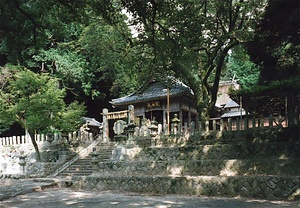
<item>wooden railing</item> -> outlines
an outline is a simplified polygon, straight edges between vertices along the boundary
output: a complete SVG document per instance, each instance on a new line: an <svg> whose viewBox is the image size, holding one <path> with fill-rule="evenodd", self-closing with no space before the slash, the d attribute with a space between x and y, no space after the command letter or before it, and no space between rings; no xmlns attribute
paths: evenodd
<svg viewBox="0 0 300 208"><path fill-rule="evenodd" d="M196 128L195 122L193 120L189 125L186 121L181 127L180 124L171 124L171 134L177 134L189 136L189 135L193 135L198 131L239 131L253 128L270 127L278 126L287 127L288 123L285 117L281 116L275 117L271 116L269 117L264 117L254 118L256 117L249 118L243 117L245 118L229 118L223 119L219 118L215 119L211 119L203 124L200 123L200 128ZM142 126L140 127L136 127L134 132L134 136L139 137L145 137L150 136L151 131L148 126ZM164 130L163 126L161 124L157 124L157 135L165 135L167 134Z"/></svg>
<svg viewBox="0 0 300 208"><path fill-rule="evenodd" d="M270 127L278 126L287 127L288 125L288 121L287 123L286 117L280 116L275 117L271 116L269 117L264 117L254 118L256 117L249 118L245 117L241 118L238 117L234 118L221 119L219 118L215 119L211 119L205 123L204 128L207 131L213 130L228 131L237 131L251 129L251 128Z"/></svg>

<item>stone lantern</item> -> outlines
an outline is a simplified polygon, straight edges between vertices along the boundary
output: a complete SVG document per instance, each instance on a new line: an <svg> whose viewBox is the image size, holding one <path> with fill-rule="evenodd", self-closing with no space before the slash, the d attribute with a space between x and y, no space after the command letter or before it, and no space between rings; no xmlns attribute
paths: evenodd
<svg viewBox="0 0 300 208"><path fill-rule="evenodd" d="M172 119L173 127L173 132L175 135L178 134L179 131L179 127L180 119L178 119L178 115L176 114L174 114L174 118Z"/></svg>
<svg viewBox="0 0 300 208"><path fill-rule="evenodd" d="M26 159L26 155L25 157L23 150L19 156L19 163L18 161L19 165L22 167L22 171L24 175L25 173Z"/></svg>
<svg viewBox="0 0 300 208"><path fill-rule="evenodd" d="M127 126L127 130L128 136L127 145L131 146L132 145L134 144L133 139L133 137L135 130L136 125L131 121L130 122Z"/></svg>
<svg viewBox="0 0 300 208"><path fill-rule="evenodd" d="M153 121L152 119L151 124L148 128L150 131L150 135L152 139L153 143L152 141L152 146L156 145L155 144L155 140L158 134L158 128L157 124L158 124L156 120L155 121L155 117L153 117Z"/></svg>
<svg viewBox="0 0 300 208"><path fill-rule="evenodd" d="M50 133L47 133L46 137L46 141L50 143L51 144L53 142L54 138L54 134L49 132Z"/></svg>
<svg viewBox="0 0 300 208"><path fill-rule="evenodd" d="M93 148L92 154L91 152L90 154L92 158L91 163L92 165L93 173L94 175L97 171L98 167L98 160L99 154L96 150L96 148Z"/></svg>

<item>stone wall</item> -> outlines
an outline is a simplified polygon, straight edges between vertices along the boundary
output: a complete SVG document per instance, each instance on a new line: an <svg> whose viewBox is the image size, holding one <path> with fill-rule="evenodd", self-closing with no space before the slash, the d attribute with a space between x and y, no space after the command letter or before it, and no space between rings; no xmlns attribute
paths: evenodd
<svg viewBox="0 0 300 208"><path fill-rule="evenodd" d="M297 158L300 154L300 145L296 145L299 143L289 142L279 142L263 143L237 142L239 143L227 144L220 144L200 145L177 147L165 147L147 148L140 152L134 159L137 161L148 161L171 160L204 160L213 159L217 160L232 159L248 159L271 158L269 157L280 159Z"/></svg>
<svg viewBox="0 0 300 208"><path fill-rule="evenodd" d="M100 162L95 173L105 176L135 175L141 175L182 176L186 175L191 176L198 176L203 175L210 176L214 176L218 175L223 176L244 176L267 175L291 175L296 176L300 175L300 159L271 159L249 160L236 160L203 160L157 161L137 161L139 162L122 161Z"/></svg>
<svg viewBox="0 0 300 208"><path fill-rule="evenodd" d="M228 177L216 176L154 176L100 176L78 177L72 177L73 187L84 189L90 189L100 191L113 190L111 191L137 192L141 194L174 194L200 196L200 195L211 196L215 196L234 197L239 196L249 198L256 198L272 200L299 200L300 179L299 176L288 177L270 176L251 176L247 177L235 176Z"/></svg>
<svg viewBox="0 0 300 208"><path fill-rule="evenodd" d="M146 148L122 146L122 151L127 157L120 155L109 161L99 161L92 175L85 177L72 177L73 187L100 191L111 190L152 194L175 194L201 196L199 195L212 196L240 197L276 200L300 200L300 140L298 130L274 129L274 132L256 131L222 135L224 137L217 137L212 134L186 140L186 144L180 147L178 143Z"/></svg>
<svg viewBox="0 0 300 208"><path fill-rule="evenodd" d="M29 143L16 145L12 146L0 146L0 173L5 177L7 177L3 175L11 176L16 175L22 175L24 174L29 175L33 175L46 176L53 172L57 168L64 162L74 156L75 152L70 152L66 155L63 151L58 151L58 148L53 148L57 150L50 150L48 141L44 143L39 145L40 152L41 158L43 162L36 162L35 155L35 151L33 145ZM23 172L23 168L19 164L19 156L21 155L27 156L25 158L26 164Z"/></svg>

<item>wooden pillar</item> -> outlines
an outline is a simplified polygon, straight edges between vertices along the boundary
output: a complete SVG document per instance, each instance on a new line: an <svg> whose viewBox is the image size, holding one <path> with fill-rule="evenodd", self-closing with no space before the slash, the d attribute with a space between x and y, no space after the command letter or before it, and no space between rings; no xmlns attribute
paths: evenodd
<svg viewBox="0 0 300 208"><path fill-rule="evenodd" d="M104 143L108 142L109 129L107 116L108 112L108 109L104 108L102 111L103 119L103 142L106 142Z"/></svg>
<svg viewBox="0 0 300 208"><path fill-rule="evenodd" d="M239 131L241 129L240 126L240 119L238 117L236 120L236 131Z"/></svg>
<svg viewBox="0 0 300 208"><path fill-rule="evenodd" d="M191 118L191 112L189 110L188 115L188 129L190 127L192 119Z"/></svg>
<svg viewBox="0 0 300 208"><path fill-rule="evenodd" d="M180 134L182 132L183 122L183 113L181 107L179 111L180 127L179 126L180 130L179 128L178 130Z"/></svg>
<svg viewBox="0 0 300 208"><path fill-rule="evenodd" d="M246 116L244 122L244 128L246 131L249 127L249 119L246 111Z"/></svg>
<svg viewBox="0 0 300 208"><path fill-rule="evenodd" d="M164 110L163 111L163 131L166 135L168 133L167 130L168 129L167 124L167 115L166 117L167 113L166 109Z"/></svg>
<svg viewBox="0 0 300 208"><path fill-rule="evenodd" d="M167 133L169 136L170 132L170 89L168 85L167 92Z"/></svg>
<svg viewBox="0 0 300 208"><path fill-rule="evenodd" d="M196 131L199 130L197 131L201 131L201 126L199 118L199 116L200 115L196 114Z"/></svg>
<svg viewBox="0 0 300 208"><path fill-rule="evenodd" d="M231 131L232 131L232 119L230 118L228 118L228 130Z"/></svg>

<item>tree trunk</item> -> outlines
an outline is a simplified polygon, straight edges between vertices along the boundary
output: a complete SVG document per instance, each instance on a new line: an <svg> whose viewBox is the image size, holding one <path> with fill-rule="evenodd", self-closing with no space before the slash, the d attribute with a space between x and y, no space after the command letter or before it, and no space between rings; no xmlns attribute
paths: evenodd
<svg viewBox="0 0 300 208"><path fill-rule="evenodd" d="M36 156L36 161L39 162L41 161L41 158L38 146L35 139L34 134L33 132L28 131L29 134L31 138L32 143L34 147Z"/></svg>

